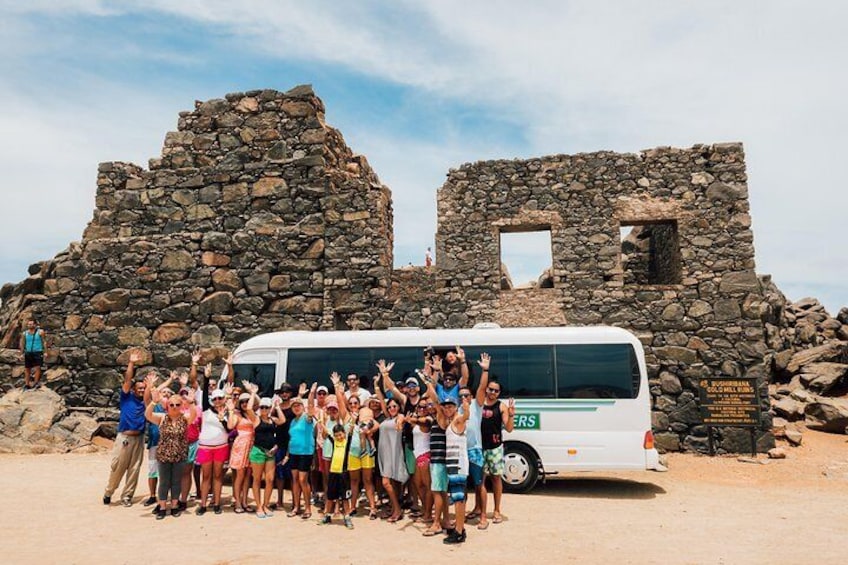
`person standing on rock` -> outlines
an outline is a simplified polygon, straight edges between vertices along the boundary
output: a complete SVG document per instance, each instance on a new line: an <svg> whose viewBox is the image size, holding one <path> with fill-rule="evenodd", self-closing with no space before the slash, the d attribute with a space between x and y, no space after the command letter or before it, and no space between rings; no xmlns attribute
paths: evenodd
<svg viewBox="0 0 848 565"><path fill-rule="evenodd" d="M44 330L38 327L37 322L33 319L29 319L26 323L26 329L21 337L20 344L20 348L24 358L24 390L37 388L39 386L42 373L42 369L46 344L46 336Z"/></svg>
<svg viewBox="0 0 848 565"><path fill-rule="evenodd" d="M111 470L103 498L103 505L109 505L113 494L124 476L124 488L121 495L121 501L124 506L131 506L136 489L144 451L145 410L144 397L147 383L140 380L133 382L136 364L142 360L141 352L135 350L130 352L128 365L119 395L120 418L112 455Z"/></svg>

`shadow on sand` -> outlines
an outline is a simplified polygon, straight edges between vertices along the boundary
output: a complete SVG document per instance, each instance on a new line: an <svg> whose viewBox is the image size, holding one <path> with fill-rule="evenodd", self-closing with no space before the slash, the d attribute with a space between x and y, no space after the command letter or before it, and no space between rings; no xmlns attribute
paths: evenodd
<svg viewBox="0 0 848 565"><path fill-rule="evenodd" d="M643 482L627 479L603 477L561 477L559 478L548 478L544 484L538 484L531 494L535 496L551 496L571 498L617 499L622 500L631 499L638 500L651 499L667 492L661 487L649 482Z"/></svg>

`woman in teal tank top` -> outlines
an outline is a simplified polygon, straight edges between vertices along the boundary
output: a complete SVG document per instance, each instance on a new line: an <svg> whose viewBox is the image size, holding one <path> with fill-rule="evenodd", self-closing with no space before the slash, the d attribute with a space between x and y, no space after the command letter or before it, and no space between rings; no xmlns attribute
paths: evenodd
<svg viewBox="0 0 848 565"><path fill-rule="evenodd" d="M21 352L24 358L24 390L38 387L41 378L46 338L43 330L39 328L35 320L29 319L26 324L26 329L21 337L20 344Z"/></svg>

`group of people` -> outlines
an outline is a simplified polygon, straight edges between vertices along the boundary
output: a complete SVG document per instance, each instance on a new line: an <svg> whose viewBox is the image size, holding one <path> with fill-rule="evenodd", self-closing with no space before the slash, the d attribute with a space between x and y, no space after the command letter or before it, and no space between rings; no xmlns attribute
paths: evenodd
<svg viewBox="0 0 848 565"><path fill-rule="evenodd" d="M235 513L267 518L284 509L284 491L292 493L288 516L310 520L315 505L322 515L318 524L330 524L337 514L347 528L354 528L352 517L360 514L394 523L405 514L426 525L423 536L445 534L444 543L463 543L467 535L466 521L472 519L480 530L501 522L502 476L504 470L503 431L513 431L514 402L500 400L501 384L489 377L490 356L483 353L477 362L483 372L475 389L469 388L469 367L461 346L441 357L425 349L423 368L404 381L392 380L393 363L379 360L372 393L361 386L359 375L330 375L331 386L283 383L272 397L259 397L258 385L244 380L237 384L231 356L226 359L226 378L213 380L211 364L205 367L202 383L198 382L199 355L194 354L189 371L173 372L162 384L154 371L135 381L135 366L142 360L139 353L131 352L120 394L120 419L109 480L102 500L108 505L122 478L126 476L121 502L131 506L146 446L148 453L149 504L159 520L186 511L194 479L197 515L222 512L223 479L227 468L232 471L232 506ZM489 516L487 481L493 490L494 508ZM467 512L467 491L475 491L475 506Z"/></svg>

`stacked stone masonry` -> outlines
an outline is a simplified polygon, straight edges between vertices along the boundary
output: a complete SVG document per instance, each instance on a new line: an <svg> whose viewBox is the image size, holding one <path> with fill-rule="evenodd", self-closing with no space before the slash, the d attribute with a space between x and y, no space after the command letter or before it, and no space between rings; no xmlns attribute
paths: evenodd
<svg viewBox="0 0 848 565"><path fill-rule="evenodd" d="M195 111L180 113L177 131L167 133L161 157L150 161L148 170L126 163L104 163L98 168L96 211L82 238L52 260L31 266L28 279L2 288L2 347L15 348L23 320L34 315L56 340L48 360L50 385L72 406L104 407L116 403L117 387L130 347L146 351L145 364L163 369L186 366L195 346L210 360L252 335L279 330L385 329L391 326L464 327L492 320L506 326L611 324L633 330L645 346L649 368L656 442L665 450L705 450L707 439L698 411L696 384L700 377L719 374L761 377L765 402L760 447L772 447L767 391L771 353L764 331L766 324L780 325L755 270L744 155L740 144L699 145L689 149L659 148L632 155L608 152L467 164L450 172L437 197L436 266L393 270L392 196L364 159L347 148L340 133L324 123L324 106L307 85L286 92L254 91L196 104ZM552 248L551 288L501 289L500 233L549 230ZM13 351L0 354L0 381L7 390L21 374ZM718 444L726 451L745 451L747 431L726 428ZM621 226L635 228L622 246Z"/></svg>

